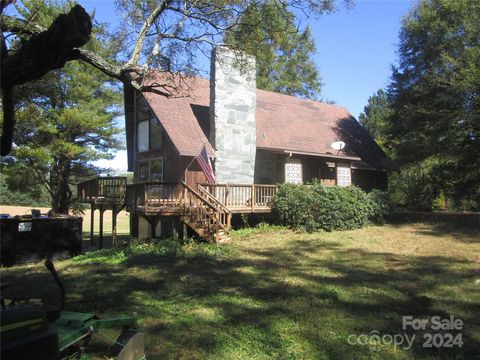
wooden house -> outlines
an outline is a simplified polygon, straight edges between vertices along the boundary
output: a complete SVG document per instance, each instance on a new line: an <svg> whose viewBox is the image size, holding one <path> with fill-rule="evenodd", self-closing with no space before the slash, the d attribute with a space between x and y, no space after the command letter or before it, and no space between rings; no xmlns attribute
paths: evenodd
<svg viewBox="0 0 480 360"><path fill-rule="evenodd" d="M230 230L231 213L270 212L269 200L276 191L276 184L287 182L301 184L317 179L327 186L335 185L344 186L354 184L368 191L374 188L385 189L387 185L386 165L388 160L383 152L365 130L344 107L256 89L254 60L250 59L247 66L238 67L234 53L224 48L216 48L212 53L211 78L165 76L161 73L153 73L145 82L164 84L164 89L175 89L170 98L150 92L142 94L127 86L124 90L128 169L134 172L135 184L127 186L126 205L131 214L133 235L143 236L148 223L150 234L154 234L158 223L162 224L159 230L165 232L169 226L174 230L177 222L186 224L202 236L218 240ZM207 185L205 176L195 159L205 145L214 167L216 183ZM194 229L201 222L188 212L197 211L203 201L208 209L201 210L219 219L224 218L223 226L217 220ZM343 141L346 146L340 150L334 150L331 143ZM215 229L208 229L211 224Z"/></svg>

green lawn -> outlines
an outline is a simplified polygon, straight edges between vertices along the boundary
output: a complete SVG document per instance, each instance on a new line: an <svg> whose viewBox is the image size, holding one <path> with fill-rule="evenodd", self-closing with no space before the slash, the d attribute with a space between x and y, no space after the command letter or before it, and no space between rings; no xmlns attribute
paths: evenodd
<svg viewBox="0 0 480 360"><path fill-rule="evenodd" d="M149 359L452 359L472 359L478 356L480 347L480 286L474 283L480 277L480 232L426 225L388 225L343 232L307 234L281 229L245 230L237 232L232 243L224 246L190 243L181 245L167 240L157 244L135 245L125 250L108 250L57 263L57 268L67 287L67 309L80 311L94 311L101 315L137 314L146 336L146 350ZM402 318L405 314L424 319L436 315L446 318L450 315L463 319L463 348L423 349L422 331L402 331ZM42 290L37 284L51 282L47 273L39 264L1 270L2 280L16 284L12 287L19 293L36 290L36 296L52 297L56 289L51 285ZM371 334L375 329L381 336L398 334L417 335L413 347L408 351L370 339L366 345L349 345L350 335Z"/></svg>

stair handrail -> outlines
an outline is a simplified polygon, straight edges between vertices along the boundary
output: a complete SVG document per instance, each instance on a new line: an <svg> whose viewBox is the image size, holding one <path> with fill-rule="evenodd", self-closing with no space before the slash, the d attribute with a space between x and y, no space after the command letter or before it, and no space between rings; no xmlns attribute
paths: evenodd
<svg viewBox="0 0 480 360"><path fill-rule="evenodd" d="M182 181L181 184L184 188L185 189L192 194L201 201L202 204L207 207L214 211L215 214L220 215L219 211L216 207L211 204L196 191L192 188ZM216 236L218 239L218 234L221 227L224 230L228 230L228 223L224 223L220 220L221 216L211 216L213 215L207 212L206 211L207 216L213 221L216 226L215 233L216 231ZM186 199L184 199L185 204L186 203Z"/></svg>

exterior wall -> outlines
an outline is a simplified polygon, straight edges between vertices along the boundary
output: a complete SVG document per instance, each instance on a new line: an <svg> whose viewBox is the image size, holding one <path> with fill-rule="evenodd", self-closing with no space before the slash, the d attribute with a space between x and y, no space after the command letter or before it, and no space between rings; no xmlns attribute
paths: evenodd
<svg viewBox="0 0 480 360"><path fill-rule="evenodd" d="M256 96L255 61L252 57L247 59L248 64L239 69L236 63L237 53L222 47L216 47L212 52L211 85L210 118L210 141L216 150L215 167L216 182L220 183L224 182L242 184L250 184L254 182L254 174L256 147L256 125L255 118Z"/></svg>
<svg viewBox="0 0 480 360"><path fill-rule="evenodd" d="M255 162L255 167L254 184L274 184L283 183L285 180L285 163L289 157L285 154L262 150L257 150Z"/></svg>
<svg viewBox="0 0 480 360"><path fill-rule="evenodd" d="M285 154L264 150L257 150L255 166L255 183L262 184L276 184L285 182L285 163L289 160L289 156ZM292 155L292 159L300 160L302 164L303 183L307 183L319 179L324 186L332 186L336 185L336 163L334 159L309 156L299 155ZM352 179L352 184L358 186L367 192L373 189L387 190L387 176L386 172L381 171L357 169L353 168L351 173ZM345 161L337 161L338 162L345 163Z"/></svg>
<svg viewBox="0 0 480 360"><path fill-rule="evenodd" d="M151 150L150 151L138 152L136 144L137 144L136 133L135 131L134 152L134 164L133 168L135 181L138 181L138 163L142 161L146 161L158 159L163 159L163 181L168 182L175 182L186 181L191 186L196 187L196 184L206 182L205 176L196 162L192 162L193 157L188 157L180 156L176 150L175 147L165 132L163 133L161 149ZM135 125L135 130L138 120L137 110L136 108L134 113ZM137 93L137 96L142 96Z"/></svg>

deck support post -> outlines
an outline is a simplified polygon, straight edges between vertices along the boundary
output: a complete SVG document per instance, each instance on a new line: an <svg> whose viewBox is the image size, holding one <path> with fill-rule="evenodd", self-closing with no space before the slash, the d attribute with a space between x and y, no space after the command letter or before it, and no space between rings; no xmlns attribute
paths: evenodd
<svg viewBox="0 0 480 360"><path fill-rule="evenodd" d="M104 213L104 209L103 204L100 204L99 209L100 213L99 228L100 226L99 233L99 249L102 249L103 247L103 227Z"/></svg>
<svg viewBox="0 0 480 360"><path fill-rule="evenodd" d="M187 240L187 226L183 221L182 223L182 240L185 241Z"/></svg>
<svg viewBox="0 0 480 360"><path fill-rule="evenodd" d="M156 232L156 228L158 224L159 219L158 218L145 215L142 215L143 218L148 222L150 227L149 230L149 235L152 239L155 238Z"/></svg>
<svg viewBox="0 0 480 360"><path fill-rule="evenodd" d="M91 210L90 227L90 245L93 246L95 245L94 238L94 221L95 205L93 204L91 204Z"/></svg>
<svg viewBox="0 0 480 360"><path fill-rule="evenodd" d="M112 210L112 245L115 246L117 245L117 214L118 214L116 205L113 205Z"/></svg>
<svg viewBox="0 0 480 360"><path fill-rule="evenodd" d="M177 221L175 221L173 222L172 237L174 240L178 240L179 238L179 234L177 226Z"/></svg>

